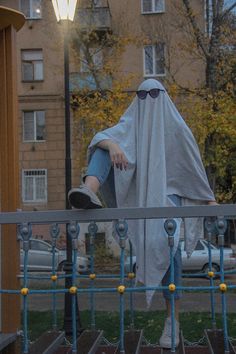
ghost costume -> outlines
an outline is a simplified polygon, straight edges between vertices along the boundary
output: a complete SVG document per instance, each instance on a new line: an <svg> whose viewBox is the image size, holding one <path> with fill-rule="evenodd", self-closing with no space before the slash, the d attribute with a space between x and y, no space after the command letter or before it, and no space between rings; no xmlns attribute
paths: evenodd
<svg viewBox="0 0 236 354"><path fill-rule="evenodd" d="M215 201L213 193L210 188L197 145L191 132L174 105L162 84L155 79L148 79L141 84L138 90L149 90L156 88L161 90L158 98L153 98L148 94L144 100L135 97L117 125L96 134L90 143L88 151L90 158L96 148L97 144L103 140L109 139L118 144L123 151L128 161L128 166L126 172L114 167L114 194L108 193L106 182L102 187L102 193L109 206L115 205L119 208L134 207L159 207L174 206L168 196L175 194L181 197L183 205L205 204L209 201ZM137 272L136 277L137 282L141 282L146 286L158 286L165 274L170 264L168 241L163 225L165 220L128 220L128 236L133 246L136 257ZM197 219L185 219L185 245L188 256L192 253L200 236L201 220ZM174 252L175 254L179 241L181 219L178 219L175 235ZM153 292L148 291L147 300L149 305Z"/></svg>

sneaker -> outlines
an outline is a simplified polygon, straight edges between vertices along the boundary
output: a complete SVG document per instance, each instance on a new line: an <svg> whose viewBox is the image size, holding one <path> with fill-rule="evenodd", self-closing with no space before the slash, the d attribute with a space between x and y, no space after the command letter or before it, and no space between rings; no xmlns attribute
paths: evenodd
<svg viewBox="0 0 236 354"><path fill-rule="evenodd" d="M171 348L171 319L172 318L168 317L165 322L164 331L163 329L162 335L159 342L160 342L160 346L163 348ZM179 344L179 323L176 319L175 321L175 346L176 348Z"/></svg>
<svg viewBox="0 0 236 354"><path fill-rule="evenodd" d="M82 185L78 188L74 188L69 191L68 195L68 199L72 207L76 208L77 209L91 209L102 208L102 205L100 201L94 192L89 189L86 185Z"/></svg>

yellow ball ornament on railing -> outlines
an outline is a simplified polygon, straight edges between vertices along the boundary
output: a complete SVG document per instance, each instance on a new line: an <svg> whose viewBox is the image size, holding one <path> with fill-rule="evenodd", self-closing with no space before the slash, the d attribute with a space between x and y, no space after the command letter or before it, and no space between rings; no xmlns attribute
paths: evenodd
<svg viewBox="0 0 236 354"><path fill-rule="evenodd" d="M134 279L135 277L135 273L131 272L130 271L127 275L128 278L130 279Z"/></svg>
<svg viewBox="0 0 236 354"><path fill-rule="evenodd" d="M219 286L219 287L222 292L226 292L227 290L227 285L225 283L221 283Z"/></svg>
<svg viewBox="0 0 236 354"><path fill-rule="evenodd" d="M56 281L58 279L57 275L52 275L51 278L52 281Z"/></svg>
<svg viewBox="0 0 236 354"><path fill-rule="evenodd" d="M76 294L77 292L77 287L73 286L72 287L71 286L69 290L70 294Z"/></svg>
<svg viewBox="0 0 236 354"><path fill-rule="evenodd" d="M27 288L22 288L21 291L21 295L25 296L28 295L29 291L29 289Z"/></svg>
<svg viewBox="0 0 236 354"><path fill-rule="evenodd" d="M95 273L91 273L89 276L90 279L93 280L96 278L96 274Z"/></svg>
<svg viewBox="0 0 236 354"><path fill-rule="evenodd" d="M123 294L125 291L125 286L124 285L120 285L120 287L119 285L117 289L120 294Z"/></svg>
<svg viewBox="0 0 236 354"><path fill-rule="evenodd" d="M213 278L215 274L214 273L213 271L209 271L208 274L209 277L212 278Z"/></svg>
<svg viewBox="0 0 236 354"><path fill-rule="evenodd" d="M176 288L175 284L171 283L170 285L169 283L168 289L169 287L169 291L173 292L177 289Z"/></svg>

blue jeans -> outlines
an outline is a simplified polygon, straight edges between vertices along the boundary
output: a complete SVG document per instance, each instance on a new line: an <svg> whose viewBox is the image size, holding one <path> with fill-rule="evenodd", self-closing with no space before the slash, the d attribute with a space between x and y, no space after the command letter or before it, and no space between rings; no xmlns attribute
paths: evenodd
<svg viewBox="0 0 236 354"><path fill-rule="evenodd" d="M98 147L93 154L89 163L86 174L84 178L87 176L95 176L98 180L101 186L103 185L105 181L109 182L109 186L110 190L114 193L115 189L114 184L114 173L109 154L109 152ZM181 286L181 280L182 266L181 249L179 244L174 257L174 284L177 286ZM170 266L162 280L162 286L167 286L171 283L170 274ZM176 206L181 206L181 198L177 195L171 195L167 197L169 197ZM169 290L163 290L163 297L169 300L171 297ZM174 293L175 299L180 299L181 292L177 290Z"/></svg>
<svg viewBox="0 0 236 354"><path fill-rule="evenodd" d="M101 186L102 186L107 179L110 174L113 174L111 161L110 159L109 152L100 148L97 148L94 152L90 160L85 177L84 178L87 176L94 176L98 179ZM113 177L113 181L114 183L114 179Z"/></svg>

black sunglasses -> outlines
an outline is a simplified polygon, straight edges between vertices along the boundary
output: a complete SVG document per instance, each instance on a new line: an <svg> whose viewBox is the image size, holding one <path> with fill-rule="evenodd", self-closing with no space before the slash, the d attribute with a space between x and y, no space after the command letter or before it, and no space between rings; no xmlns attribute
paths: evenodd
<svg viewBox="0 0 236 354"><path fill-rule="evenodd" d="M143 100L146 99L148 93L152 98L157 98L159 96L160 92L160 91L164 91L165 90L161 90L157 88L154 88L148 91L144 90L142 90L136 91L136 93L139 99Z"/></svg>

